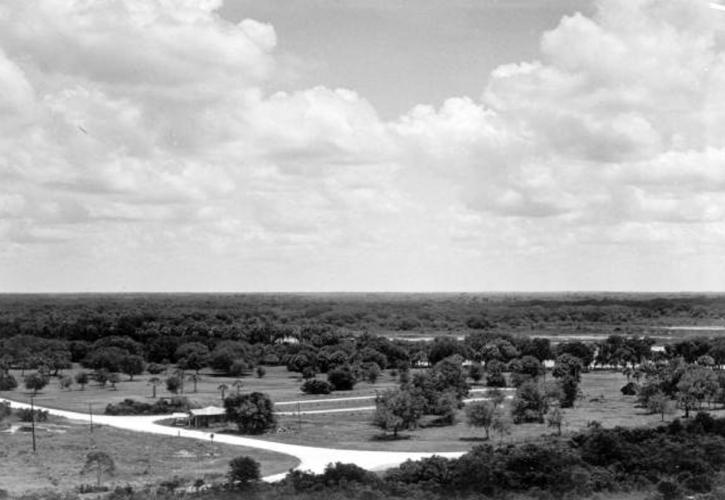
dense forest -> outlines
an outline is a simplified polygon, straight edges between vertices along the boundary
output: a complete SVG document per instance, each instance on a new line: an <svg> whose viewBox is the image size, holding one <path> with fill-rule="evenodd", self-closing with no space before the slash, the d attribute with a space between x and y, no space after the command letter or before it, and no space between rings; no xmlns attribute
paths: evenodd
<svg viewBox="0 0 725 500"><path fill-rule="evenodd" d="M725 324L725 295L579 294L110 294L81 294L77 295L0 295L0 338L23 334L62 339L94 341L109 335L121 335L139 339L162 332L174 335L214 336L217 331L273 329L282 334L304 326L324 326L356 332L385 333L456 333L468 330L497 330L508 332L554 334L575 331L646 333L656 326Z"/></svg>

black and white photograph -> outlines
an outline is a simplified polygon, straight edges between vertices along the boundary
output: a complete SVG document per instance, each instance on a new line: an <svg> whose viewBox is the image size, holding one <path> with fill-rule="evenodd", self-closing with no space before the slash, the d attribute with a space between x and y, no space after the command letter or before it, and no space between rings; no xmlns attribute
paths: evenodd
<svg viewBox="0 0 725 500"><path fill-rule="evenodd" d="M0 500L576 500L725 500L725 0L0 0Z"/></svg>

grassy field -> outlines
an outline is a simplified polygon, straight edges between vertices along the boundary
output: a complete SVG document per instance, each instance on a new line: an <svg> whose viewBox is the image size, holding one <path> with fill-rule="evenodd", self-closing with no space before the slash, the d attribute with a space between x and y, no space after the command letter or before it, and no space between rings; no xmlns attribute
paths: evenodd
<svg viewBox="0 0 725 500"><path fill-rule="evenodd" d="M466 425L463 411L459 412L456 425L451 426L422 428L404 433L405 439L394 441L380 439L381 431L370 424L371 411L351 411L343 413L301 416L301 433L298 429L300 423L296 417L285 417L280 419L281 426L289 431L266 436L267 439L297 444L318 445L325 443L334 448L347 448L398 451L448 451L465 450L483 441L484 431ZM566 410L564 432L573 432L586 427L589 422L597 421L605 427L624 426L646 426L660 424L659 415L650 415L634 405L634 397L621 395L620 389L626 382L626 378L619 373L608 371L595 371L583 374L581 387L582 395L575 408ZM512 426L512 434L506 438L506 442L527 440L555 431L544 424L523 424ZM666 418L670 420L681 414L679 413Z"/></svg>
<svg viewBox="0 0 725 500"><path fill-rule="evenodd" d="M47 423L39 423L37 429L37 453L32 452L31 433L18 430L14 432L0 432L0 488L14 494L51 488L55 490L70 490L82 484L95 484L95 474L81 474L87 453L92 450L104 451L112 457L115 463L116 472L104 480L105 485L132 485L155 484L178 476L192 481L202 478L209 482L222 480L231 459L243 455L251 456L260 463L263 475L283 472L297 465L297 460L289 456L260 450L228 445L215 444L189 439L151 435L116 429L104 426L94 426L94 432L90 435L88 426L69 422L60 418L51 417ZM21 424L12 421L14 427Z"/></svg>
<svg viewBox="0 0 725 500"><path fill-rule="evenodd" d="M443 427L424 427L405 433L405 439L394 441L382 439L380 430L370 425L372 411L360 411L355 408L374 405L373 399L346 401L324 401L344 397L374 396L376 392L397 385L395 380L387 371L376 384L359 383L353 391L337 392L327 396L301 394L299 390L300 379L281 367L267 368L267 374L264 378L248 377L243 378L242 392L257 391L269 393L274 401L322 401L299 404L301 411L340 408L349 408L350 412L340 412L328 414L279 417L280 431L263 438L290 443L341 448L395 451L446 451L465 450L480 442L484 431L466 426L464 414L460 411L456 425ZM575 408L566 410L564 431L569 432L584 428L590 421L599 421L604 427L651 425L657 424L660 420L657 415L649 415L640 408L635 407L633 397L621 395L620 388L627 382L623 375L610 371L595 371L583 374L581 389L582 395ZM92 384L82 391L76 386L70 391L60 391L56 379L36 397L36 404L46 406L78 411L88 411L88 403L92 404L95 412L101 413L106 404L128 398L151 402L148 374L118 384L118 389L102 388ZM231 386L233 379L202 372L202 379L195 392L188 381L185 396L198 405L221 405L218 386L223 383ZM514 425L508 441L519 441L554 432L543 424ZM11 399L28 400L29 394L25 389L2 393ZM295 404L278 406L279 411L294 411L299 407ZM158 396L169 396L164 387L158 387Z"/></svg>
<svg viewBox="0 0 725 500"><path fill-rule="evenodd" d="M152 388L148 383L152 375L135 376L132 382L124 374L114 390L110 386L100 387L94 383L88 384L83 391L75 383L70 390L60 390L57 378L52 378L50 383L35 397L36 405L81 412L87 412L91 404L94 412L102 413L107 404L119 402L127 398L153 403ZM386 370L375 385L364 382L358 383L352 391L339 392L329 395L307 395L298 390L302 382L298 374L289 372L283 367L266 367L266 375L260 379L252 375L241 378L243 385L240 391L247 392L257 391L268 393L274 402L305 400L315 400L362 396L374 396L376 391L381 391L396 385L396 381ZM231 385L238 379L217 375L203 369L200 374L201 378L195 392L192 382L186 381L184 395L193 403L201 407L211 405L222 406L221 394L218 387L223 384L229 386L226 396L236 391ZM29 401L30 393L23 387L23 378L20 371L12 370L13 374L18 381L19 387L14 391L3 391L0 395L20 401ZM359 406L360 401L347 403L314 403L301 405L306 409L321 409L343 405ZM163 383L157 387L157 397L165 397L172 396ZM61 373L73 376L81 370L79 366L71 370L65 370ZM283 406L279 410L290 410L297 407ZM169 376L162 374L157 376L163 380ZM318 377L324 379L323 374Z"/></svg>

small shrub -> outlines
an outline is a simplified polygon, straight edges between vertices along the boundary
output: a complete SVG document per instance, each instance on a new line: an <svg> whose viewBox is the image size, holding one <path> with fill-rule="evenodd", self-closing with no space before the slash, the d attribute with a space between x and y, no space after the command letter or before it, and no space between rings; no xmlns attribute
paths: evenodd
<svg viewBox="0 0 725 500"><path fill-rule="evenodd" d="M639 389L637 384L633 382L629 382L620 389L621 393L626 396L632 396L637 395Z"/></svg>
<svg viewBox="0 0 725 500"><path fill-rule="evenodd" d="M20 421L25 422L33 422L33 414L35 414L35 422L46 422L48 418L49 414L47 410L41 410L37 409L33 410L26 408L22 408L15 411L16 415Z"/></svg>
<svg viewBox="0 0 725 500"><path fill-rule="evenodd" d="M245 487L249 482L258 480L260 477L260 464L250 457L246 456L241 456L235 458L230 461L230 469L228 475L230 483L234 484L238 484Z"/></svg>
<svg viewBox="0 0 725 500"><path fill-rule="evenodd" d="M263 378L266 374L266 369L262 366L258 366L256 369L256 374L258 378Z"/></svg>

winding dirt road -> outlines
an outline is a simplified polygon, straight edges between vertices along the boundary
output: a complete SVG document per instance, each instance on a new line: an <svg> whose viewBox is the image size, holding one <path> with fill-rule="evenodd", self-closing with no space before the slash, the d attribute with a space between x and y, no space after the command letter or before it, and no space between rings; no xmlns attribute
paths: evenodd
<svg viewBox="0 0 725 500"><path fill-rule="evenodd" d="M415 460L436 455L451 458L461 456L464 452L395 452L351 450L295 445L225 434L214 434L214 442L267 450L293 456L301 462L296 468L321 474L327 464L336 462L353 463L368 470L378 471L393 467L409 459ZM158 424L158 421L176 417L187 418L185 412L180 414L153 416L117 416L93 415L93 422L100 424L127 430L210 441L212 433L208 432L170 427ZM37 409L47 410L50 414L76 421L89 422L90 416L86 414L36 406ZM28 404L0 398L0 401L6 401L14 408L30 408ZM271 483L282 479L287 473L281 473L262 478ZM355 411L357 408L348 408L344 411Z"/></svg>

